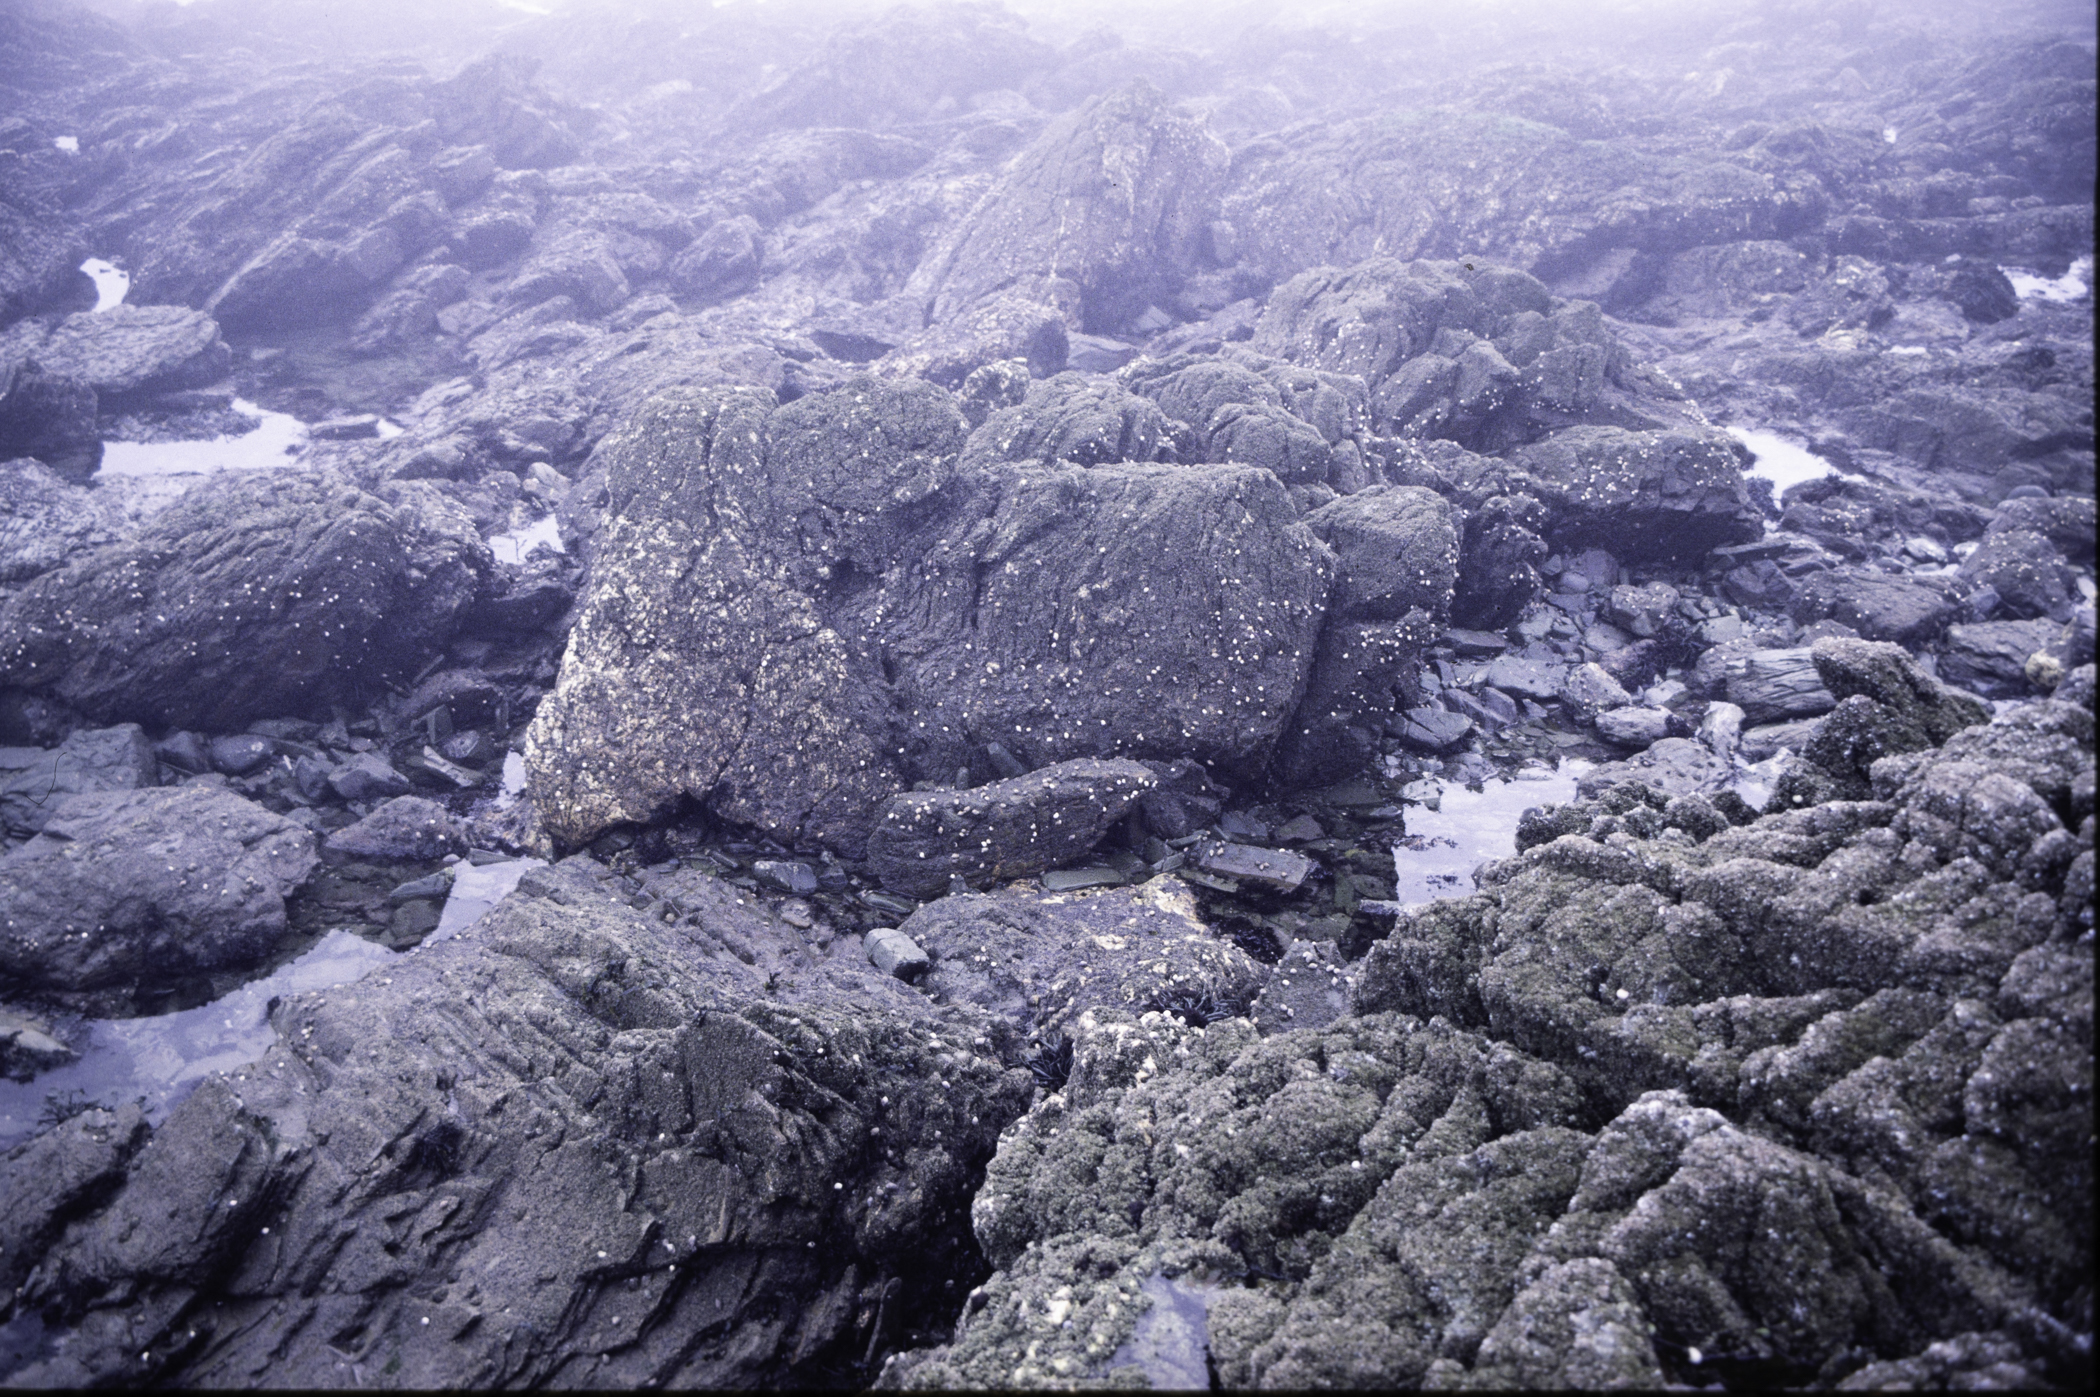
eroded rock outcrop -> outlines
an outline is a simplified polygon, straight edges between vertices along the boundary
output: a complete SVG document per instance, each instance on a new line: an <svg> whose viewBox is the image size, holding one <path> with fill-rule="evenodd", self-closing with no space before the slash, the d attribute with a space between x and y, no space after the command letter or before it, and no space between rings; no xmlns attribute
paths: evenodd
<svg viewBox="0 0 2100 1397"><path fill-rule="evenodd" d="M0 606L0 682L52 692L84 712L106 719L236 729L252 718L301 711L335 693L409 668L448 638L477 596L490 557L469 520L424 498L395 506L324 473L287 471L222 477L184 496L131 538L43 574Z"/></svg>

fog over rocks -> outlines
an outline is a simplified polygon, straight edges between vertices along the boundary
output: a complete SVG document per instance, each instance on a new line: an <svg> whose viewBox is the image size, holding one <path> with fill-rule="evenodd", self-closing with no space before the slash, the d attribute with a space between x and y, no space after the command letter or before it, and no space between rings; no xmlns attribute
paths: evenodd
<svg viewBox="0 0 2100 1397"><path fill-rule="evenodd" d="M1637 0L1296 5L400 0L0 0L0 1280L0 1376L15 1385L1829 1387L2091 1384L2094 21L2082 6Z"/></svg>

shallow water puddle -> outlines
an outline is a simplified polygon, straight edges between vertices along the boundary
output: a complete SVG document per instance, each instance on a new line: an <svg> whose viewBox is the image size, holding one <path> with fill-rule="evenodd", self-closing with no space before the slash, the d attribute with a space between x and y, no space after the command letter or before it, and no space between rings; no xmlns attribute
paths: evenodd
<svg viewBox="0 0 2100 1397"><path fill-rule="evenodd" d="M499 562L520 565L538 547L544 544L559 553L565 551L558 530L558 521L554 515L550 514L523 528L491 537L488 542L494 555Z"/></svg>
<svg viewBox="0 0 2100 1397"><path fill-rule="evenodd" d="M341 929L331 931L303 955L267 975L197 1008L151 1017L88 1021L84 1034L67 1034L82 1056L25 1084L0 1078L0 1151L10 1148L43 1129L46 1099L53 1096L108 1106L141 1100L149 1120L157 1124L208 1075L253 1063L275 1041L267 1010L273 998L341 986L417 951L397 952ZM445 940L468 928L515 887L522 874L544 861L524 859L479 866L459 865L438 926L422 944Z"/></svg>
<svg viewBox="0 0 2100 1397"><path fill-rule="evenodd" d="M1525 768L1515 780L1488 780L1478 792L1454 783L1443 783L1437 807L1411 806L1406 811L1406 835L1393 847L1396 885L1395 902L1406 908L1442 897L1465 895L1473 891L1472 871L1482 863L1516 854L1516 830L1524 811L1541 805L1566 803L1576 798L1578 780L1593 764L1580 759L1567 759L1553 771L1540 767Z"/></svg>
<svg viewBox="0 0 2100 1397"><path fill-rule="evenodd" d="M114 441L106 443L100 473L107 476L165 476L282 467L304 450L308 441L307 425L289 414L269 410L237 397L232 404L236 411L259 419L260 425L247 433L204 440L148 443Z"/></svg>
<svg viewBox="0 0 2100 1397"><path fill-rule="evenodd" d="M2074 261L2063 276L2051 279L2026 268L2001 267L2019 298L2061 302L2072 302L2089 298L2092 290L2093 256L2085 255Z"/></svg>
<svg viewBox="0 0 2100 1397"><path fill-rule="evenodd" d="M1803 445L1771 431L1731 426L1725 429L1752 451L1755 461L1746 474L1772 482L1775 494L1783 494L1787 488L1803 482L1841 474L1830 462L1811 452Z"/></svg>
<svg viewBox="0 0 2100 1397"><path fill-rule="evenodd" d="M91 278L96 287L97 303L93 308L94 312L108 311L123 303L129 291L130 274L106 259L89 258L80 265L79 270Z"/></svg>

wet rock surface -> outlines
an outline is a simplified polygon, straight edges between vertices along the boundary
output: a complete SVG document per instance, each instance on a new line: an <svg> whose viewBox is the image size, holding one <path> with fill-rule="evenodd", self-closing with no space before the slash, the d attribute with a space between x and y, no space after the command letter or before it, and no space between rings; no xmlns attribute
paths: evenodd
<svg viewBox="0 0 2100 1397"><path fill-rule="evenodd" d="M0 1376L17 1385L1598 1387L2090 1386L2093 838L2092 28L2059 8L1590 8L1240 18L1177 5L1080 19L1010 9L568 6L487 28L465 12L286 4L83 9L55 0L0 13L0 928Z"/></svg>

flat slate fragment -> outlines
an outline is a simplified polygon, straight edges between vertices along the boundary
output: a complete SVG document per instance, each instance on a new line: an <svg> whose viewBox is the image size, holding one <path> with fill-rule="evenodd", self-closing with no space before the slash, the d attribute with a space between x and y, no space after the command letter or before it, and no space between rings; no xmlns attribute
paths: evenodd
<svg viewBox="0 0 2100 1397"><path fill-rule="evenodd" d="M1288 891L1296 890L1313 869L1312 861L1292 852L1231 843L1221 843L1211 847L1198 860L1198 868L1213 875L1259 882Z"/></svg>

